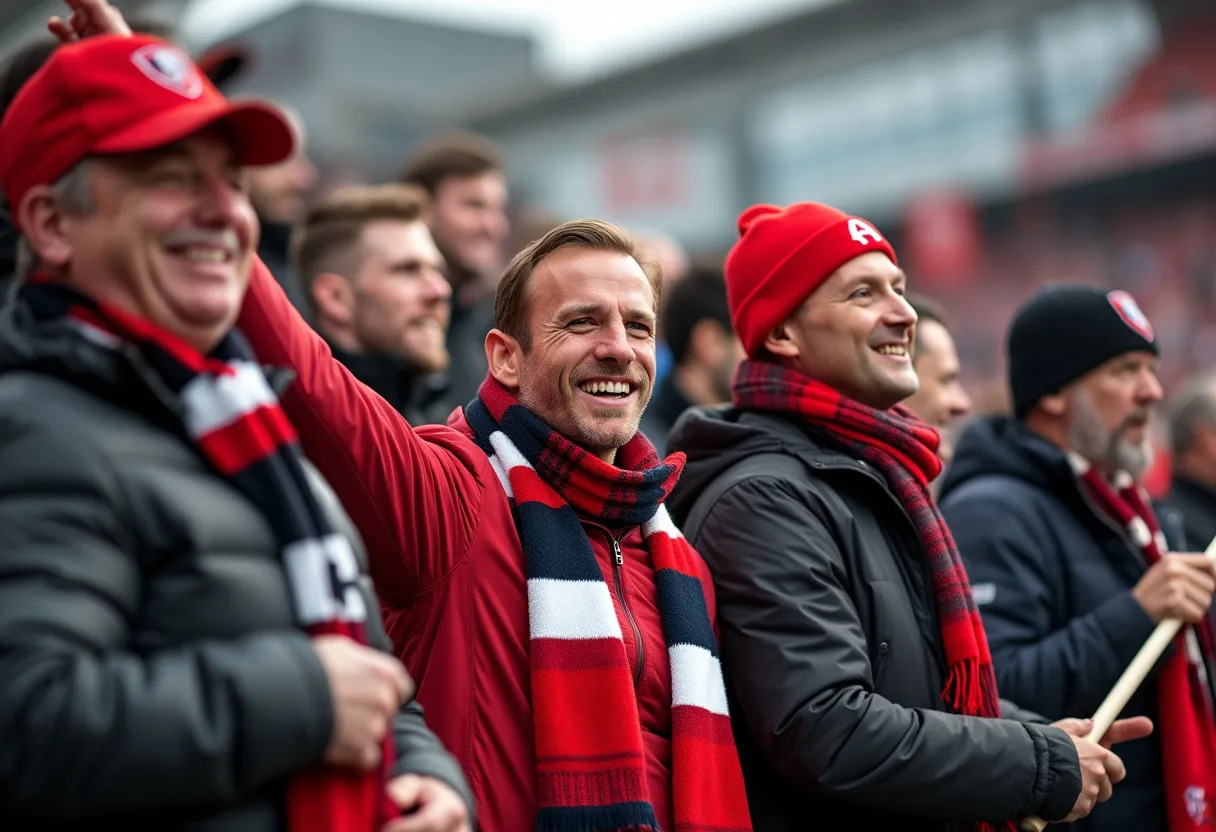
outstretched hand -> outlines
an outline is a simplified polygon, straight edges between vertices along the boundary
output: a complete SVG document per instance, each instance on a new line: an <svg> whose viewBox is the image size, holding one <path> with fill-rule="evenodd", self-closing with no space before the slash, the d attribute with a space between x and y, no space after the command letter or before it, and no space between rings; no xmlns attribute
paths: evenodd
<svg viewBox="0 0 1216 832"><path fill-rule="evenodd" d="M116 35L129 36L133 33L119 10L111 5L107 0L63 0L72 12L67 19L57 16L50 17L47 29L63 43L70 43L93 36L104 35Z"/></svg>

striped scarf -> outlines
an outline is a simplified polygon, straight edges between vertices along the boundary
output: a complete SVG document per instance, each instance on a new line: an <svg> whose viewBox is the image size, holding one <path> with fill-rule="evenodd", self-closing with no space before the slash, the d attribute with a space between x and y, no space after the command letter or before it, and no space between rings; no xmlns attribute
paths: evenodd
<svg viewBox="0 0 1216 832"><path fill-rule="evenodd" d="M96 301L63 284L38 277L21 287L21 297L38 324L56 326L65 323L96 347L123 353L134 351L155 376L157 382L179 401L183 430L214 469L262 510L280 546L280 556L294 603L298 626L310 635L339 634L365 644L366 605L358 586L359 566L348 539L332 528L308 483L296 435L241 335L231 331L207 357L169 332L117 308ZM289 832L371 832L396 813L383 788L393 753L392 734L385 738L384 770L375 775L318 766L295 776L288 788L287 805Z"/></svg>
<svg viewBox="0 0 1216 832"><path fill-rule="evenodd" d="M984 628L955 542L928 488L943 466L937 454L940 435L901 406L882 412L847 398L826 385L772 363L748 359L739 366L733 382L734 404L743 409L773 411L798 418L827 434L854 457L876 467L914 525L931 570L938 620L948 671L941 698L958 714L997 718L1001 715L995 676ZM976 823L977 830L991 829L987 823ZM1013 832L1017 826L1008 822L1004 828Z"/></svg>
<svg viewBox="0 0 1216 832"><path fill-rule="evenodd" d="M1211 685L1207 669L1213 653L1213 635L1208 621L1182 628L1175 640L1174 653L1164 662L1158 675L1158 717L1168 821L1171 832L1210 832L1216 822L1216 732ZM1128 473L1120 471L1110 484L1083 457L1070 452L1069 460L1091 502L1108 518L1116 522L1151 567L1168 552L1168 546L1146 497Z"/></svg>
<svg viewBox="0 0 1216 832"><path fill-rule="evenodd" d="M677 832L740 832L751 829L740 766L733 741L718 653L696 564L699 557L675 527L662 503L677 481L684 462L680 454L661 464L652 446L640 433L617 453L618 468L599 459L548 427L493 378L487 378L466 410L467 419L511 499L525 558L529 614L531 678L538 793L535 829L544 832L602 832L659 829L648 794L640 721L632 678L612 598L578 515L582 514L614 527L640 525L655 566L660 615L671 664L673 807Z"/></svg>

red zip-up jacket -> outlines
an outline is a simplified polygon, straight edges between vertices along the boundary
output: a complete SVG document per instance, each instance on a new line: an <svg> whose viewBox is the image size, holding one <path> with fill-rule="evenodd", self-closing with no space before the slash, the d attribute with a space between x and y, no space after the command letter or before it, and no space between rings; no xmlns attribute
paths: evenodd
<svg viewBox="0 0 1216 832"><path fill-rule="evenodd" d="M475 795L480 828L486 832L523 832L533 828L536 807L533 725L530 697L529 639L524 557L508 499L483 451L474 443L462 410L454 411L447 425L412 428L393 407L357 380L333 358L326 344L299 316L261 261L257 262L238 325L263 363L292 367L298 376L281 400L308 456L335 489L364 539L386 627L400 657L415 680L428 725L459 760ZM583 525L612 595L634 681L645 751L650 799L663 829L672 829L670 668L659 616L653 564L637 527L610 529L586 519ZM698 565L712 623L714 619L713 585L705 565Z"/></svg>

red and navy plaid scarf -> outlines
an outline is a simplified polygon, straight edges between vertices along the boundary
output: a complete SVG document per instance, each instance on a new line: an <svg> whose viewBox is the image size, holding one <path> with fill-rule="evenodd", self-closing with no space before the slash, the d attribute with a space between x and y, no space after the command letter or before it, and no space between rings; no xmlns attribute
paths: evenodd
<svg viewBox="0 0 1216 832"><path fill-rule="evenodd" d="M1212 829L1216 821L1216 741L1211 684L1206 668L1213 653L1213 635L1208 621L1183 628L1175 639L1174 652L1162 667L1157 680L1159 705L1158 716L1169 827L1172 832L1198 832ZM1147 498L1127 472L1118 472L1112 484L1091 467L1083 457L1069 453L1069 460L1083 487L1098 510L1124 530L1129 541L1138 548L1148 565L1158 562L1169 550Z"/></svg>
<svg viewBox="0 0 1216 832"><path fill-rule="evenodd" d="M614 527L640 525L655 566L659 607L671 664L672 694L672 776L675 831L686 832L733 832L751 829L740 766L732 736L718 652L696 566L699 557L672 523L663 504L683 469L683 455L675 455L662 464L642 433L617 452L618 467L608 464L551 429L490 377L466 410L467 419L511 499L526 561L538 808L535 829L544 832L603 832L659 829L648 795L644 753L636 695L612 598L578 514Z"/></svg>
<svg viewBox="0 0 1216 832"><path fill-rule="evenodd" d="M955 542L929 490L929 484L941 472L942 464L937 454L940 436L901 405L882 412L847 398L826 385L769 362L749 360L740 364L733 382L734 404L743 409L773 411L795 417L827 434L849 454L876 467L913 522L932 573L938 621L949 671L941 697L959 714L997 718L1001 717L996 681L984 628ZM1017 827L1009 822L1005 828L1013 831ZM991 828L981 822L976 828Z"/></svg>
<svg viewBox="0 0 1216 832"><path fill-rule="evenodd" d="M986 637L956 545L927 487L941 471L937 432L914 417L905 407L881 412L845 397L830 387L767 361L744 361L738 369L733 384L735 405L743 409L772 411L795 416L826 433L853 456L875 466L912 519L932 571L937 611L949 672L942 698L961 714L1000 717L999 702Z"/></svg>
<svg viewBox="0 0 1216 832"><path fill-rule="evenodd" d="M331 528L307 480L297 437L243 338L234 330L206 357L182 340L147 321L44 278L35 278L20 289L37 325L68 325L95 346L121 353L133 350L179 403L183 429L209 463L263 512L277 539L299 626L311 636L336 633L366 644L365 622L368 611L358 587L359 565L347 538ZM375 775L318 766L297 775L289 786L287 801L289 832L372 832L398 812L386 798L384 785L393 747L391 732L385 742L385 768Z"/></svg>

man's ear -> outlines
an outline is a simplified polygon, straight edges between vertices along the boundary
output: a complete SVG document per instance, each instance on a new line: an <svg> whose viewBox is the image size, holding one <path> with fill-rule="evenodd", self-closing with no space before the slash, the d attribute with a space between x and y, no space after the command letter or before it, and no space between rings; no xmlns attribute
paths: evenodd
<svg viewBox="0 0 1216 832"><path fill-rule="evenodd" d="M50 186L39 185L29 189L14 215L23 234L39 262L55 270L65 270L71 262L73 255L73 246L66 231L71 222L71 217L62 211Z"/></svg>
<svg viewBox="0 0 1216 832"><path fill-rule="evenodd" d="M783 358L797 358L800 353L799 347L790 334L794 324L793 318L789 318L777 326L765 339L764 346L767 351L776 357Z"/></svg>
<svg viewBox="0 0 1216 832"><path fill-rule="evenodd" d="M516 339L495 327L487 334L484 344L490 375L507 388L514 390L519 388L521 363L523 359L523 349Z"/></svg>
<svg viewBox="0 0 1216 832"><path fill-rule="evenodd" d="M1070 409L1071 399L1067 388L1057 392L1048 394L1039 399L1036 405L1039 408L1046 414L1053 417L1061 417L1066 415Z"/></svg>
<svg viewBox="0 0 1216 832"><path fill-rule="evenodd" d="M311 295L319 314L319 318L330 322L336 326L348 327L353 325L355 310L355 293L350 281L343 276L333 272L323 272L315 277L311 286Z"/></svg>

